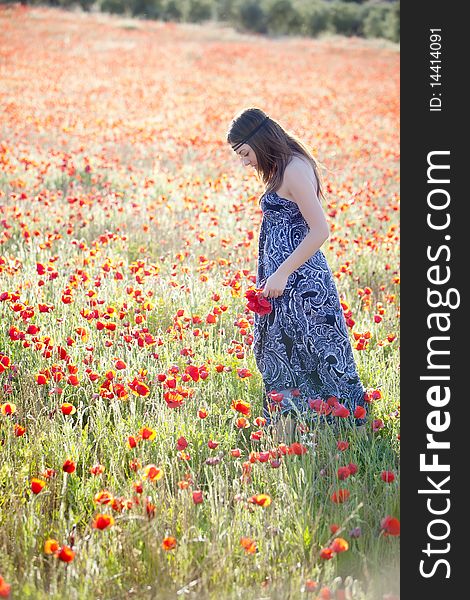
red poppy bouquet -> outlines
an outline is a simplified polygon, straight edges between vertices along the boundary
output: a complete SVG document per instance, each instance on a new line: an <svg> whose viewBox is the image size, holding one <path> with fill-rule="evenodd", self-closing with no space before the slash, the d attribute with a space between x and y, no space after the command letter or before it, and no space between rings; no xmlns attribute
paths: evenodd
<svg viewBox="0 0 470 600"><path fill-rule="evenodd" d="M246 291L245 296L248 299L247 308L260 315L264 315L269 314L272 310L272 305L262 294L263 289L259 288L254 289L250 289Z"/></svg>

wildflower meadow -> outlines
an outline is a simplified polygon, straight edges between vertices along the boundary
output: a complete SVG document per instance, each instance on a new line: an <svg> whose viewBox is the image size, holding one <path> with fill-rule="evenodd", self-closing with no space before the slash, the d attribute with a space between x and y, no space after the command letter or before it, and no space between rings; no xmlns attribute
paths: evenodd
<svg viewBox="0 0 470 600"><path fill-rule="evenodd" d="M399 262L399 47L390 41L326 36L318 39L244 34L217 24L179 24L16 4L0 7L0 496L0 597L28 599L313 599L396 600L399 596L399 448L400 444L399 349L400 285ZM225 139L232 116L246 106L258 106L307 143L322 165L330 236L322 248L334 273L369 409L365 435L348 427L340 411L333 427L299 423L295 441L275 440L261 417L264 389L253 355L253 305L248 301L255 290L262 186L253 169L244 169Z"/></svg>

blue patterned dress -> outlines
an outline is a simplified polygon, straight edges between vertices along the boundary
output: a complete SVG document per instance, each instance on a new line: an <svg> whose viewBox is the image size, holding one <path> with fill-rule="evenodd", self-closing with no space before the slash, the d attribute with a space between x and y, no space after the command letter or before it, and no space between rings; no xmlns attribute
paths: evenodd
<svg viewBox="0 0 470 600"><path fill-rule="evenodd" d="M309 400L320 398L325 401L333 395L352 413L348 420L359 426L367 419L354 419L352 415L358 405L365 407L364 390L357 372L345 319L331 270L322 251L318 251L289 276L285 290L281 296L267 299L274 309L267 315L254 314L254 335L253 350L256 362L263 379L266 394L263 405L263 415L267 420L268 426L273 424L280 414L291 411L303 420L315 421L319 416L309 405ZM263 288L266 280L288 258L310 230L297 204L272 192L267 192L259 199L263 215L259 236L259 251L256 287ZM271 408L275 403L267 396L270 392L297 388L301 394L297 396L287 393L284 399L273 412ZM325 419L330 422L337 419L330 414Z"/></svg>

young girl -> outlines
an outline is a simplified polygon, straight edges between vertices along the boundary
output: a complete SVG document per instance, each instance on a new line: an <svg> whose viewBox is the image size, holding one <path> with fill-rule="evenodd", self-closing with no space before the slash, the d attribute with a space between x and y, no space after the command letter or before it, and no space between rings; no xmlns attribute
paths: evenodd
<svg viewBox="0 0 470 600"><path fill-rule="evenodd" d="M294 419L312 420L318 417L330 421L344 416L356 425L363 425L366 420L364 389L358 376L343 312L331 270L320 248L330 234L319 198L324 198L316 162L305 146L260 109L248 107L233 119L227 135L227 141L242 159L243 164L255 167L265 185L265 191L260 200L263 216L259 236L259 250L256 286L271 303L272 309L269 314L254 313L254 356L265 386L263 413L269 426L273 426L278 436L293 435Z"/></svg>

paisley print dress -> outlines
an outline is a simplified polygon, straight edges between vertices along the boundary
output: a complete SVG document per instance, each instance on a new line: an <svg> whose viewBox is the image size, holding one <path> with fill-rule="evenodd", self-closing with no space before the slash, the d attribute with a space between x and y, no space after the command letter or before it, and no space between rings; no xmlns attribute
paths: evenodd
<svg viewBox="0 0 470 600"><path fill-rule="evenodd" d="M364 400L364 390L358 375L346 324L332 272L322 251L318 251L289 276L285 290L281 296L268 299L272 306L272 311L264 316L254 312L254 331L253 350L257 366L262 376L266 394L263 401L263 415L267 420L268 426L273 424L282 413L293 412L296 417L306 421L313 421L319 418L331 422L337 419L323 403L324 411L315 411L310 401L320 399L325 402L333 395L351 412L348 420L359 426L365 422L365 417L359 419L352 417L357 406L366 407ZM263 214L259 235L259 251L256 287L263 288L266 280L293 252L310 230L297 204L271 191L261 195L260 204ZM279 395L273 403L270 392L278 392L282 390L296 390L286 394L279 403Z"/></svg>

